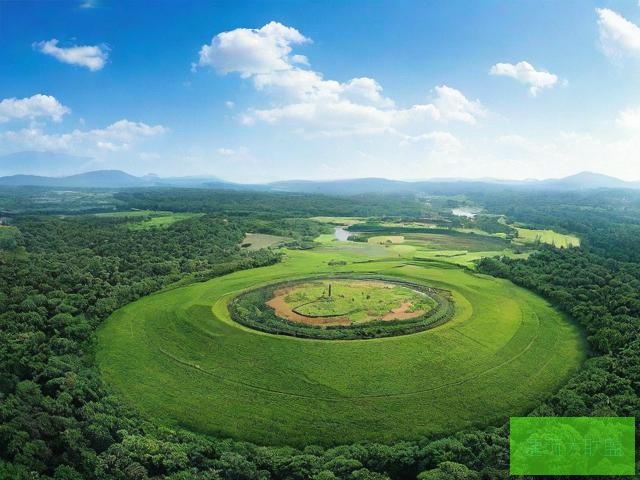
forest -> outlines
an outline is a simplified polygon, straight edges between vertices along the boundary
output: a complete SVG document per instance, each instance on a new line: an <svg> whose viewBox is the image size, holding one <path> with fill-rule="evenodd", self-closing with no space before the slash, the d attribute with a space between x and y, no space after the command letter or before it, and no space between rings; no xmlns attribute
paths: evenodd
<svg viewBox="0 0 640 480"><path fill-rule="evenodd" d="M309 445L304 448L262 446L158 425L123 402L103 381L94 363L95 330L114 310L153 292L281 261L282 252L270 249L247 251L239 246L246 232L270 233L291 238L290 248L307 248L328 228L307 218L318 215L421 218L430 213L423 199L411 196L362 195L356 197L173 189L152 191L132 190L108 194L117 209L146 209L205 213L161 228L127 229L128 219L78 215L77 202L67 211L64 203L44 209L36 203L14 201L23 211L5 208L4 216L21 233L0 249L0 478L73 480L88 479L309 479L396 480L415 477L420 480L507 478L509 474L509 428L506 424L390 444L367 442L328 447ZM491 213L540 228L554 228L577 233L584 241L580 248L561 249L543 245L527 259L483 258L477 265L480 273L505 278L542 296L580 326L586 336L590 357L562 389L539 403L530 416L640 416L640 215L640 197L617 191L600 191L591 193L546 195L503 192L468 196ZM103 211L103 207L90 202L79 211ZM26 193L2 190L0 199ZM502 230L495 222L485 219L491 229Z"/></svg>

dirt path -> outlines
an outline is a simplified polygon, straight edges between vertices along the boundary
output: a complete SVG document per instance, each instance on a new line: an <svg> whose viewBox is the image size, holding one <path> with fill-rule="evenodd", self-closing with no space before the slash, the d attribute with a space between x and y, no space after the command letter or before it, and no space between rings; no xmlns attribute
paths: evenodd
<svg viewBox="0 0 640 480"><path fill-rule="evenodd" d="M413 318L418 317L424 314L426 312L423 310L416 310L412 312L407 311L412 307L412 302L408 301L403 301L401 305L395 308L391 309L391 311L383 316L381 320L385 321L394 320L404 320Z"/></svg>

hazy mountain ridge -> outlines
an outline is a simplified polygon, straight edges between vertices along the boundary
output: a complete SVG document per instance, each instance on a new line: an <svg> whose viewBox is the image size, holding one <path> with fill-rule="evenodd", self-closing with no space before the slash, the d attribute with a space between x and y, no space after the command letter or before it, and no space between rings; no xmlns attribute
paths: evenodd
<svg viewBox="0 0 640 480"><path fill-rule="evenodd" d="M443 178L415 181L405 181L380 178L365 178L334 180L295 180L279 181L266 184L242 184L230 182L211 176L160 177L156 175L134 176L120 170L97 170L73 175L56 177L22 174L0 177L0 186L33 186L79 188L123 188L146 187L186 187L248 189L309 193L349 195L371 193L436 193L440 188L450 190L457 187L461 189L477 188L490 189L516 188L520 189L573 190L583 190L605 188L617 188L640 189L640 182L630 182L606 175L590 172L584 172L558 179L534 180L468 179L461 178L449 179Z"/></svg>
<svg viewBox="0 0 640 480"><path fill-rule="evenodd" d="M640 189L640 182L629 182L613 177L592 172L581 172L577 174L557 179L533 180L515 180L486 178L480 179L448 178L438 178L416 181L407 181L391 180L380 178L368 178L341 180L313 181L297 180L274 182L268 185L277 190L316 193L348 193L355 194L376 192L380 193L421 192L437 190L440 186L449 188L455 185L465 188L471 188L475 186L494 189L511 188L557 190L584 190L602 188L621 188Z"/></svg>

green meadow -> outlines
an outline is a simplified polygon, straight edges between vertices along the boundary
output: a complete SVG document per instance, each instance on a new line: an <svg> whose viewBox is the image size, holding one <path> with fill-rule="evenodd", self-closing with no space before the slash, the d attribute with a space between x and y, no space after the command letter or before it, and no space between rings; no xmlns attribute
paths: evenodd
<svg viewBox="0 0 640 480"><path fill-rule="evenodd" d="M563 234L550 230L533 229L518 227L513 227L517 229L518 235L514 242L521 244L544 243L553 245L559 248L563 248L576 247L580 246L580 239L573 235L567 234Z"/></svg>
<svg viewBox="0 0 640 480"><path fill-rule="evenodd" d="M582 337L577 328L541 298L504 280L478 274L451 263L392 251L403 244L386 246L353 242L328 241L322 246L308 251L284 250L285 259L276 265L241 271L200 283L147 296L115 312L99 329L96 357L104 378L121 397L149 418L166 425L266 444L286 445L337 444L366 440L388 442L503 422L511 416L524 414L564 383L584 359ZM229 317L228 302L245 290L278 282L326 275L373 274L450 291L456 312L449 321L430 330L403 336L360 340L327 340L305 339L262 333L236 323ZM455 250L463 239L470 251L489 246L453 236L448 251ZM444 246L445 238L431 243Z"/></svg>
<svg viewBox="0 0 640 480"><path fill-rule="evenodd" d="M183 212L157 211L153 210L134 210L130 211L108 212L96 214L94 216L110 218L122 218L131 219L127 226L132 230L137 230L155 228L163 228L180 221L204 215L200 213Z"/></svg>

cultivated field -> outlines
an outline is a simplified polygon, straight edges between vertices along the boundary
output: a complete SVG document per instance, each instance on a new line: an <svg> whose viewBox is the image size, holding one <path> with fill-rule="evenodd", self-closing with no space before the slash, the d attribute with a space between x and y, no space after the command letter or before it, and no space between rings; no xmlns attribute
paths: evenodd
<svg viewBox="0 0 640 480"><path fill-rule="evenodd" d="M564 382L583 360L582 338L577 329L539 297L504 280L473 273L448 263L403 256L391 249L405 244L386 246L337 242L309 251L286 251L286 260L276 265L233 273L210 281L148 296L115 312L100 329L96 357L107 382L134 407L163 423L205 433L245 439L262 444L334 444L368 440L393 441L501 422L513 415L522 415ZM243 291L263 285L325 275L373 274L450 291L456 310L451 320L430 330L408 335L362 340L314 340L262 333L232 321L226 305ZM452 243L437 242L451 250L460 243L453 237Z"/></svg>
<svg viewBox="0 0 640 480"><path fill-rule="evenodd" d="M251 251L256 250L263 248L273 247L283 243L290 239L285 238L287 237L265 234L247 233L241 244L243 248L246 248Z"/></svg>

